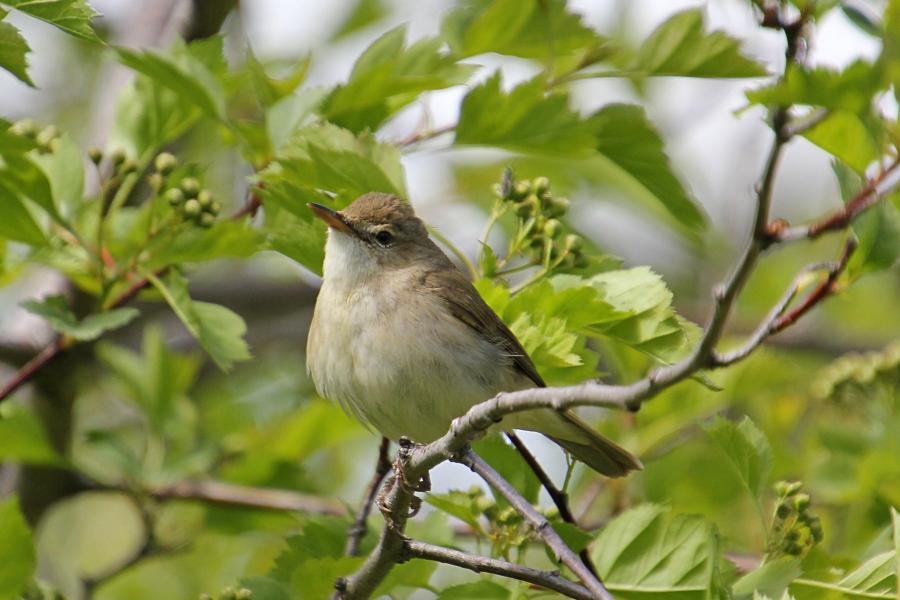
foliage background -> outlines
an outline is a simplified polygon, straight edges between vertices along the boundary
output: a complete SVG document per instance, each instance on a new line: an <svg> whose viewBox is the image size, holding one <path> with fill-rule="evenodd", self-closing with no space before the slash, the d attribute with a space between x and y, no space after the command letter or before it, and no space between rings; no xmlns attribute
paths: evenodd
<svg viewBox="0 0 900 600"><path fill-rule="evenodd" d="M69 352L0 410L0 495L17 500L33 534L38 577L69 598L192 598L243 582L266 598L264 576L287 583L299 597L321 598L347 563L338 558L346 519L149 498L146 491L180 480L205 476L250 486L288 489L328 499L332 511L355 506L373 464L377 438L316 397L304 375L302 352L316 285L315 276L278 252L249 250L245 258L219 258L189 267L191 297L227 306L244 318L254 359L222 374L158 297L140 301L141 320ZM578 467L572 482L573 502L584 523L599 527L629 508L659 502L676 515L699 514L718 530L717 547L732 559L715 564L727 584L764 553L775 498L769 485L777 479L801 479L825 530L825 541L803 558L803 578L832 581L892 547L890 507L900 505L897 351L890 345L900 334L900 288L895 267L868 274L746 362L714 376L721 393L690 382L671 389L634 416L604 417L602 428L642 455L646 470L624 481L599 483ZM496 149L462 148L447 152L439 140L412 147L402 158L406 190L420 215L472 258L491 204L490 187L509 163L524 177L550 176L554 190L573 199L569 221L600 250L623 258L626 266L650 265L666 279L679 314L703 323L711 289L731 263L750 222L753 191L770 135L761 107L748 108L744 91L763 80L666 78L634 81L601 78L571 85L571 102L583 114L617 100L639 103L660 132L675 172L709 217L702 232L665 204L673 195L671 186L655 198L610 168L573 168L569 148L552 148L560 158L512 158ZM284 77L311 55L302 89L327 89L345 80L360 53L386 31L408 21L408 41L435 34L450 3L246 2L224 22L225 50L236 74L218 83L229 96L228 115L251 118L261 100L249 92L259 73L246 66L246 42L268 69ZM30 73L37 90L0 71L0 117L54 123L79 146L117 147L117 97L130 76L111 52L15 12L5 19L21 30L32 48ZM14 244L4 244L0 309L1 380L54 336L44 320L24 311L20 302L71 289L59 275L61 257L20 261ZM243 205L251 164L232 141L261 134L249 127L223 133L209 116L224 109L213 94L196 126L168 146L182 161L198 163L204 182L231 212ZM179 34L202 36L206 12L191 18L186 3L97 2L91 4L106 16L93 23L103 37L132 48L168 47ZM802 222L836 206L841 195L826 152L801 138L787 151L775 192L775 215ZM747 333L802 265L835 255L837 239L794 245L764 260L741 298L731 330ZM665 18L696 3L653 2L569 3L593 28L635 49ZM817 25L807 63L842 69L858 58L877 58L881 44L836 8ZM722 29L744 40L744 52L777 73L784 56L778 33L759 30L747 2L719 0L703 4L708 30ZM771 451L749 451L759 481L748 486L717 441L715 414L737 421L748 414L769 440ZM394 596L429 597L430 591L484 579L447 567L405 568L389 586ZM484 81L500 67L505 88L531 77L537 68L527 60L490 54L470 61L484 66L472 81ZM0 501L3 549L28 572L27 531L16 519L13 500ZM454 535L446 512L428 510L410 526L414 537L473 548L470 537ZM601 342L602 367L615 380L632 380L648 366L646 356ZM398 141L421 129L422 102L416 102L378 129L378 140ZM435 128L455 122L464 87L426 94ZM459 466L443 465L433 475L436 495L476 484ZM559 481L567 469L563 457L535 436L524 437ZM291 256L315 251L273 228L270 243ZM447 597L505 597L494 580ZM330 120L353 129L355 117L332 98ZM798 598L830 597L828 590L797 584L790 589ZM439 77L463 82L469 74L447 65ZM512 458L489 442L483 451L502 464ZM539 547L528 546L527 562L547 562ZM896 115L896 101L889 94L879 99L885 112ZM880 14L883 3L862 3L863 14ZM270 574L287 543L292 550L281 559L281 578ZM849 352L882 351L886 352L833 362ZM471 521L481 508L449 509ZM876 583L897 589L890 568ZM137 55L120 52L119 62L142 65ZM101 183L89 168L86 183L89 193ZM84 315L89 301L76 294L75 311ZM265 201L282 192L273 175ZM495 550L512 549L510 540L493 538ZM286 213L284 231L304 226ZM800 567L790 564L782 581L797 578ZM649 525L643 545L658 548ZM776 598L784 586L775 583L764 590ZM232 347L221 361L241 354ZM502 230L491 241L504 244Z"/></svg>

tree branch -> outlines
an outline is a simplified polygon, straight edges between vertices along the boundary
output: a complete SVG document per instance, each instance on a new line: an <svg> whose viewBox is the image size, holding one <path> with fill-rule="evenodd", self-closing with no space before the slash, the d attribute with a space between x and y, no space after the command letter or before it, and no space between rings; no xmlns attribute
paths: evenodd
<svg viewBox="0 0 900 600"><path fill-rule="evenodd" d="M374 474L367 487L363 503L353 523L348 530L348 538L344 553L349 556L358 556L361 542L368 530L367 521L369 515L377 493L384 478L390 470L391 464L389 457L389 450L390 440L383 436L379 448L378 457Z"/></svg>
<svg viewBox="0 0 900 600"><path fill-rule="evenodd" d="M430 560L463 568L479 573L490 573L530 583L579 600L593 600L594 597L589 590L560 576L558 572L543 571L500 560L474 555L457 550L411 540L404 543L402 560L415 559Z"/></svg>
<svg viewBox="0 0 900 600"><path fill-rule="evenodd" d="M347 512L344 506L336 500L284 490L245 486L209 480L195 481L188 480L145 490L149 496L159 499L191 499L232 506L287 511L296 511L337 516L345 516Z"/></svg>
<svg viewBox="0 0 900 600"><path fill-rule="evenodd" d="M508 430L505 435L513 445L537 477L558 510L561 518L566 522L579 527L568 505L568 495L557 487L516 433ZM585 548L579 554L581 560L594 576L598 576L597 571L590 557L589 551Z"/></svg>
<svg viewBox="0 0 900 600"><path fill-rule="evenodd" d="M470 449L466 449L454 456L449 460L466 465L499 492L510 504L535 530L553 552L559 561L566 565L582 582L595 599L614 600L596 576L565 543L546 518L542 515L526 500L493 468Z"/></svg>

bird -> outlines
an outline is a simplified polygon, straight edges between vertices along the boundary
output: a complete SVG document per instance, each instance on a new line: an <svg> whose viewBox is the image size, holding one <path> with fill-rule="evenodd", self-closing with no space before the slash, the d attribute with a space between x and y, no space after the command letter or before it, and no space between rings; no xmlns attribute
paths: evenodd
<svg viewBox="0 0 900 600"><path fill-rule="evenodd" d="M320 396L336 402L349 414L393 441L404 438L426 444L447 433L453 420L475 405L499 393L546 386L530 357L510 329L481 297L471 282L430 238L426 226L408 202L393 194L370 192L338 211L314 202L307 206L328 225L322 284L317 297L307 342L307 371ZM519 429L541 432L591 469L609 477L618 477L642 468L641 462L624 448L599 434L571 410L558 411L550 408L510 414L494 427L505 430Z"/></svg>

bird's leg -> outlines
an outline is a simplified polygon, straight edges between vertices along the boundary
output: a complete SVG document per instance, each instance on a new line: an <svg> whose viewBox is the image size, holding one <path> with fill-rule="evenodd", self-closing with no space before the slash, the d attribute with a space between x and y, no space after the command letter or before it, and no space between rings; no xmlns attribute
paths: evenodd
<svg viewBox="0 0 900 600"><path fill-rule="evenodd" d="M376 500L376 505L384 517L389 528L402 535L392 515L392 510L388 502L388 497L395 485L400 485L402 489L410 495L410 511L406 518L414 517L421 510L422 500L414 494L423 491L430 491L431 487L430 477L427 473L423 476L413 485L409 483L405 471L405 467L416 444L405 437L401 437L398 442L400 448L396 459L393 464L393 472L380 491Z"/></svg>

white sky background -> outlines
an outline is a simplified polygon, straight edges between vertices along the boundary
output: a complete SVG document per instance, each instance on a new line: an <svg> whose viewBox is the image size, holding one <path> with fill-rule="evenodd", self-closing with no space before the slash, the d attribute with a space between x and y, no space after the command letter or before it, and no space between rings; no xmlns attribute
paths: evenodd
<svg viewBox="0 0 900 600"><path fill-rule="evenodd" d="M673 165L704 206L722 239L741 240L748 227L753 189L771 135L758 110L747 111L736 117L733 112L745 105L743 91L755 82L665 78L651 83L647 111L665 137ZM300 56L323 45L354 4L349 0L242 0L243 28L252 47L259 57ZM628 208L625 199L610 196L574 204L573 216L586 234L597 236L609 250L625 258L627 264L649 264L671 276L683 274L694 265L673 236L660 227L648 227L641 214ZM410 197L422 216L472 255L478 247L470 232L479 230L485 215L462 202L453 202L452 160L477 159L478 152L439 152L433 147L405 158ZM775 190L775 214L795 221L811 217L839 201L826 154L801 139L789 145ZM34 51L30 58L34 80L45 90L32 91L4 72L0 74L0 115L10 119L47 111L48 92L64 97L72 91L54 87L55 74L66 65L65 46L56 31L36 21L13 14L11 21L22 30ZM315 54L308 85L332 85L345 79L359 53L384 30L408 21L411 40L438 32L441 14L454 3L440 0L395 0L393 14L382 23L351 36L326 53ZM586 21L602 33L622 17L636 40L644 37L673 12L699 4L688 0L569 0L572 9L585 15ZM704 3L709 27L723 29L745 41L745 51L777 69L783 59L783 40L779 33L759 30L745 0L711 0ZM840 68L860 56L875 58L880 46L852 25L836 10L818 26L809 61ZM607 102L636 99L625 84L610 79L576 84L572 95L581 110L592 110ZM430 108L436 124L454 123L463 89L459 88L430 95ZM114 23L137 11L146 11L156 0L88 0ZM482 56L475 60L491 68L504 65L506 86L534 72L525 61ZM464 469L446 464L439 467L433 478L437 492L473 482ZM410 133L419 122L420 110L414 107L386 129L385 137L398 138ZM562 454L542 442L534 444L542 460L558 473L564 466Z"/></svg>

